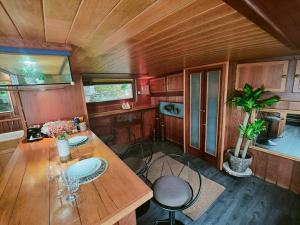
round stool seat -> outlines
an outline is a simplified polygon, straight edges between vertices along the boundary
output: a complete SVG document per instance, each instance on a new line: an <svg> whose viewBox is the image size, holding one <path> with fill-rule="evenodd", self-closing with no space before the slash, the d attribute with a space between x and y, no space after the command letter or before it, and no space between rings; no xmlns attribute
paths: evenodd
<svg viewBox="0 0 300 225"><path fill-rule="evenodd" d="M128 144L116 144L109 147L113 150L113 152L119 156L119 157L123 155L125 153L129 146Z"/></svg>
<svg viewBox="0 0 300 225"><path fill-rule="evenodd" d="M114 137L113 135L109 135L107 136L100 136L100 139L106 144L110 143L109 142L113 141Z"/></svg>
<svg viewBox="0 0 300 225"><path fill-rule="evenodd" d="M123 160L128 167L137 174L138 174L143 171L146 167L147 166L143 159L135 157L128 157Z"/></svg>
<svg viewBox="0 0 300 225"><path fill-rule="evenodd" d="M192 197L192 191L190 186L186 181L179 177L175 176L163 176L156 180L153 186L153 192L155 200L161 204L166 206L169 207L180 207L184 205L190 201Z"/></svg>

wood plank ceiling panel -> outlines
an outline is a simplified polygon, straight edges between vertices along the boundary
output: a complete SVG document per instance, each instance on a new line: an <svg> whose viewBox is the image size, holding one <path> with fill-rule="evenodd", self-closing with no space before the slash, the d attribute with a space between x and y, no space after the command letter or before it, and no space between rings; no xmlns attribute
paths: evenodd
<svg viewBox="0 0 300 225"><path fill-rule="evenodd" d="M83 1L81 5L68 38L66 43L71 43L76 46L82 46L87 43L91 33L96 29L98 25L102 23L106 16L108 16L120 1L121 0L81 0Z"/></svg>
<svg viewBox="0 0 300 225"><path fill-rule="evenodd" d="M32 0L0 0L3 6L16 26L21 35L23 39L27 39L31 40L32 39L36 40L45 41L43 15L42 1Z"/></svg>
<svg viewBox="0 0 300 225"><path fill-rule="evenodd" d="M21 38L21 36L17 29L2 6L1 4L0 7L0 36L2 37L6 37Z"/></svg>
<svg viewBox="0 0 300 225"><path fill-rule="evenodd" d="M234 35L236 31L241 31L241 28L243 28L242 30L246 31L250 29L254 30L255 29L257 30L259 28L252 26L254 25L241 18L235 19L228 22L227 18L236 16L236 14L220 18L219 25L215 26L216 19L210 23L206 23L202 24L191 30L189 29L186 31L178 33L174 32L170 32L174 35L168 36L166 33L160 41L158 38L152 42L150 40L145 42L144 45L137 46L137 45L133 46L130 50L131 58L138 56L142 53L144 54L153 52L157 52L154 50L160 51L169 46L171 50L175 50L179 44L184 47L185 43L196 43L193 41L202 40L210 42L211 38L223 38L220 34L225 35L231 34ZM124 50L122 53L118 53L118 58L124 57Z"/></svg>
<svg viewBox="0 0 300 225"><path fill-rule="evenodd" d="M49 42L65 43L72 25L74 19L80 4L82 0L43 0L44 16L45 31L46 41Z"/></svg>
<svg viewBox="0 0 300 225"><path fill-rule="evenodd" d="M0 23L9 28L0 28L0 39L7 36L26 39L33 39L40 43L45 41L71 44L76 47L71 58L73 72L93 72L146 73L157 75L181 70L186 67L207 63L232 59L242 59L299 53L299 50L290 49L225 3L220 0L183 0L179 1L169 0L74 0L70 1L64 0L28 0L24 1L12 0L2 0L3 11L0 10Z"/></svg>
<svg viewBox="0 0 300 225"><path fill-rule="evenodd" d="M91 39L89 39L87 45L90 49L94 48L119 29L130 22L133 19L141 13L148 7L158 0L121 0L120 2L111 12L97 27L91 34Z"/></svg>
<svg viewBox="0 0 300 225"><path fill-rule="evenodd" d="M80 48L73 54L73 58L76 63L72 65L77 65L81 61L89 58L91 49L95 48L98 45L111 35L111 34L119 29L130 21L142 12L148 7L153 4L157 0L121 0L105 17L97 26L94 30L90 32L89 36L85 39L84 43L79 46Z"/></svg>
<svg viewBox="0 0 300 225"><path fill-rule="evenodd" d="M168 9L169 5L165 5L166 1L160 0L154 4L127 24L121 29L107 38L105 46L110 46L103 49L107 51L107 53L105 53L98 48L98 51L94 51L96 44L89 44L91 50L86 51L86 57L75 60L78 61L82 60L88 62L95 60L97 64L106 60L106 56L111 56L116 51L123 50L123 54L127 55L129 50L131 54L132 47L141 41L145 41L141 45L150 42L146 39L150 37L156 40L160 37L155 37L163 31L172 27L175 28L167 33L169 34L163 33L162 37L178 32L177 24L186 21L191 18L195 17L195 19L189 23L189 27L192 23L198 24L197 21L207 21L204 17L200 18L196 18L196 16L203 13L212 8L223 5L222 12L222 16L224 13L232 13L233 10L222 2L218 0L212 0L182 1L180 7L176 6L176 4L171 5L173 9L172 10ZM116 37L116 33L122 38L123 42L116 47L114 42L109 42L112 36ZM92 56L91 51L98 53L98 57ZM84 55L83 49L79 54L80 55ZM173 14L165 14L169 11L173 12ZM98 40L97 44L103 46ZM140 22L145 20L145 17L148 18L145 22ZM136 34L133 38L131 33ZM176 3L176 1L172 1L170 2ZM222 11L218 10L217 13ZM114 47L109 49L108 48L114 46ZM135 29L138 31L133 31Z"/></svg>
<svg viewBox="0 0 300 225"><path fill-rule="evenodd" d="M179 53L172 56L162 57L156 57L156 60L151 61L147 61L145 57L141 56L134 61L130 62L131 67L131 71L142 71L139 73L147 73L159 75L165 73L173 72L182 70L182 68L187 67L194 66L205 63L209 63L227 60L232 59L245 59L250 58L257 54L258 56L263 57L281 55L290 53L288 50L284 51L282 49L282 45L275 41L271 43L260 38L256 43L247 43L247 41L236 43L232 46L226 42L225 44L216 46L213 49L212 45L205 48L202 48L191 51L187 54L186 52ZM96 70L106 71L112 68L115 70L113 72L124 71L124 68L128 68L127 61L119 61L118 65L114 60L114 62ZM176 59L180 58L181 60L179 63ZM93 68L97 68L95 64ZM190 63L191 60L195 63ZM268 49L262 50L265 48L270 48ZM264 48L261 47L263 44ZM198 59L198 64L196 62ZM279 46L275 45L278 44Z"/></svg>
<svg viewBox="0 0 300 225"><path fill-rule="evenodd" d="M186 51L178 52L172 55L168 55L167 57L157 56L154 60L150 62L145 60L145 57L141 55L140 57L136 59L136 63L132 61L132 70L139 66L134 66L141 63L145 64L147 69L151 69L152 73L153 64L164 64L161 69L168 69L166 63L174 59L179 57L183 59L181 63L173 63L177 65L179 69L181 65L187 66L191 66L196 64L189 64L190 59L197 58L202 60L210 55L215 56L217 61L218 54L222 53L222 56L227 55L227 57L223 57L222 60L229 59L229 56L238 56L241 58L248 57L257 52L260 56L264 56L282 54L286 54L290 51L275 40L274 39L272 43L267 37L267 39L263 36L259 38L255 35L251 36L248 40L240 40L237 38L234 42L233 39L230 43L226 42L221 45L217 45L216 43L209 44L205 46L199 46L199 49L191 49ZM120 69L125 68L125 64L126 60L118 60L119 64L116 64L116 61L112 61L112 64L100 69L106 69L111 68ZM273 46L275 48L265 49L265 48ZM255 48L252 52L251 47ZM198 64L202 62L199 60ZM263 44L264 48L261 48ZM211 56L211 61L213 58ZM209 60L204 60L207 62ZM242 54L235 54L240 53ZM189 56L192 55L192 57Z"/></svg>
<svg viewBox="0 0 300 225"><path fill-rule="evenodd" d="M156 73L162 72L150 69L157 65L161 65L160 61L165 62L175 58L181 58L186 62L187 56L196 54L209 55L213 59L213 55L217 58L222 58L216 54L222 54L223 60L228 59L223 55L233 55L241 57L239 49L244 48L251 49L251 45L257 50L259 43L269 46L269 44L276 46L276 49L281 49L280 54L289 50L264 31L259 28L251 22L243 17L229 6L219 1L211 1L211 6L204 0L199 0L192 4L173 14L151 24L151 26L139 28L144 14L141 14L129 23L113 34L105 42L105 47L99 47L87 53L96 52L98 56L90 55L80 62L81 66L86 70L93 72L97 71L126 72L146 73L150 71ZM185 63L181 63L177 68L178 71L182 65L189 66ZM164 65L160 69L168 70ZM151 11L153 7L149 7L147 11ZM179 18L172 21L169 18ZM135 36L133 27L137 30ZM128 35L125 31L131 31ZM256 54L252 50L251 54ZM190 61L195 61L191 58ZM200 56L198 58L204 58Z"/></svg>
<svg viewBox="0 0 300 225"><path fill-rule="evenodd" d="M185 20L185 19L198 10L198 12L207 9L207 7L215 7L219 1L215 0L205 0L201 2L194 0L182 0L178 2L173 0L159 0L154 4L150 7L149 7L120 29L113 33L110 37L106 39L99 45L95 46L92 51L93 55L97 55L100 51L101 53L110 52L112 47L117 45L122 42L127 42L133 36L136 43L139 39L138 35L143 31L148 30L148 34L144 34L144 38L156 32L161 30L167 26L173 25L175 19L179 21ZM157 22L160 22L159 29L157 26L153 26L153 24L157 24ZM163 19L173 17L167 21L167 24ZM180 11L185 7L185 12Z"/></svg>

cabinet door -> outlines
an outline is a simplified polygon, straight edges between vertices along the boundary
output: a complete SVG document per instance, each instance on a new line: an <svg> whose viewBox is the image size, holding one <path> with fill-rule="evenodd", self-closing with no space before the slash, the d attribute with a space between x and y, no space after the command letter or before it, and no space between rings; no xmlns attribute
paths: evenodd
<svg viewBox="0 0 300 225"><path fill-rule="evenodd" d="M300 76L299 78L300 74L300 60L297 60L296 69L295 75L294 78L294 83L293 92L300 92Z"/></svg>
<svg viewBox="0 0 300 225"><path fill-rule="evenodd" d="M184 74L180 73L178 74L167 76L167 92L178 92L183 91L183 75Z"/></svg>
<svg viewBox="0 0 300 225"><path fill-rule="evenodd" d="M155 115L155 109L151 110L148 110L143 112L143 136L146 137L150 137L152 136L152 132L154 127Z"/></svg>
<svg viewBox="0 0 300 225"><path fill-rule="evenodd" d="M151 93L162 93L166 92L165 77L161 77L163 78L159 78L151 79L150 82L150 89Z"/></svg>
<svg viewBox="0 0 300 225"><path fill-rule="evenodd" d="M247 83L256 88L264 86L267 91L280 92L285 92L286 88L287 75L288 67L288 61L274 61L270 62L264 62L244 64L238 64L236 74L236 89L242 89L245 84Z"/></svg>

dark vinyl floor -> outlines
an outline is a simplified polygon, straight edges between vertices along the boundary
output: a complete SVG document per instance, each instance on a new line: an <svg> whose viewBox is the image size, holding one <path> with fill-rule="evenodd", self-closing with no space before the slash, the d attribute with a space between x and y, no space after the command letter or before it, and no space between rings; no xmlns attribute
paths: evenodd
<svg viewBox="0 0 300 225"><path fill-rule="evenodd" d="M176 212L176 218L188 225L300 225L300 196L262 180L253 176L249 178L235 178L220 171L199 158L191 157L198 166L198 168L203 175L212 180L223 185L226 189L223 193L203 215L195 221L193 221L180 212ZM151 201L150 209L143 215L138 218L138 225L153 225L157 219L167 219L168 213L153 203ZM183 152L178 145L168 142L158 143L153 146L154 151L161 151L167 153L172 153Z"/></svg>

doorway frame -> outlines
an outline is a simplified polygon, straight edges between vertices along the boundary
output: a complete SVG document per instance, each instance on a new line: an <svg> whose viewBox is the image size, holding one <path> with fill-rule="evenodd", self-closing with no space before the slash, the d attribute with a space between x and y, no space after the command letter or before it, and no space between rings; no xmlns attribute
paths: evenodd
<svg viewBox="0 0 300 225"><path fill-rule="evenodd" d="M210 70L217 69L221 70L220 90L219 103L219 113L218 136L217 141L218 139L217 151L216 158L217 156L217 161L216 165L218 169L222 170L223 166L223 162L225 149L225 141L226 137L225 135L227 112L227 107L226 103L228 94L228 87L229 65L229 61L224 61L226 62L222 62L210 64L187 68L184 69L184 109L184 151L186 153L188 153L189 141L190 125L189 127L190 111L189 109L190 101L189 97L190 93L190 88L189 77L190 73L203 71L204 70Z"/></svg>

